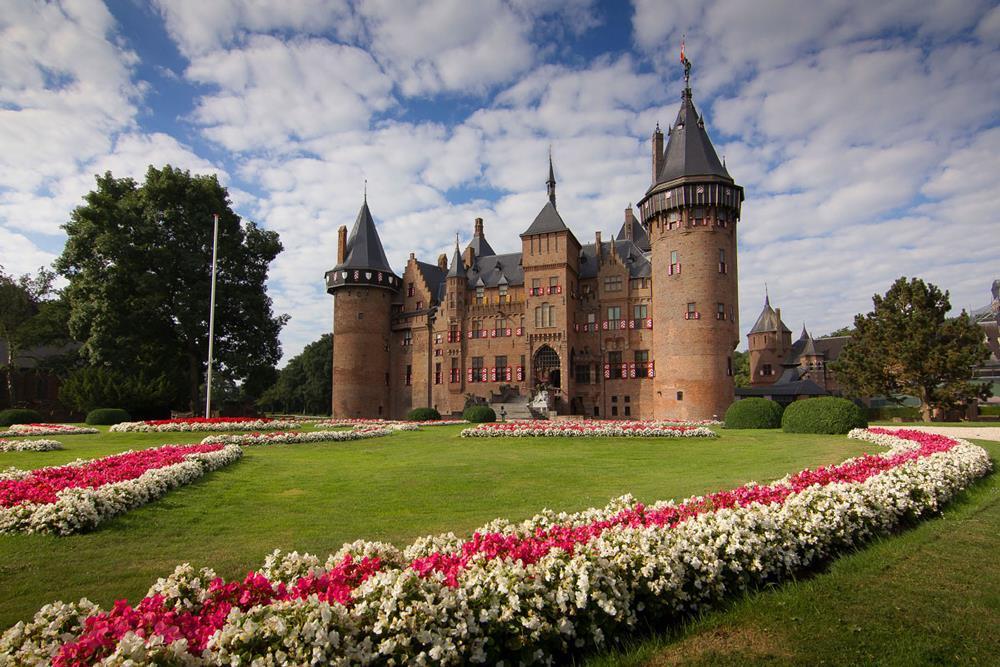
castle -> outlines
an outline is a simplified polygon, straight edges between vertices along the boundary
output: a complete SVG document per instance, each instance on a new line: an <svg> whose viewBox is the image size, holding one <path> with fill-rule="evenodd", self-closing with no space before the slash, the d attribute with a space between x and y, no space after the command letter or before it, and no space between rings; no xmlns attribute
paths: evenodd
<svg viewBox="0 0 1000 667"><path fill-rule="evenodd" d="M638 204L639 217L629 205L617 236L603 241L598 230L592 243L580 243L557 209L555 176L550 156L547 201L521 235L521 252L497 255L487 240L482 219L476 219L470 244L429 264L411 254L401 277L388 263L366 198L349 237L345 226L338 230L337 264L326 275L327 291L334 296L333 389L333 416L401 418L414 407L435 407L443 414L462 411L469 394L488 400L519 395L525 402L537 387L547 387L557 412L599 418L720 418L734 399L732 354L739 341L736 230L744 194L717 155L692 99L687 68L679 112L665 139L658 125L652 136L652 183Z"/></svg>

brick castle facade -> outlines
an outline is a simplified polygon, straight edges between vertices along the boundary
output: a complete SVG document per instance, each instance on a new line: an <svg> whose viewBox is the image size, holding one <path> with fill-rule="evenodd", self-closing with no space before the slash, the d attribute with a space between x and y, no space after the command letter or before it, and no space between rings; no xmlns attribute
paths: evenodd
<svg viewBox="0 0 1000 667"><path fill-rule="evenodd" d="M521 235L521 252L497 254L489 244L482 219L476 219L470 244L428 264L411 255L400 277L388 263L366 200L348 237L346 226L339 229L336 267L326 273L327 291L334 296L333 389L333 416L402 418L413 407L435 407L443 414L462 411L469 394L491 401L515 395L526 401L538 387L548 387L558 413L604 418L720 418L734 398L732 354L738 343L737 225L744 196L714 149L686 85L677 118L665 137L658 126L652 136L652 183L638 205L638 216L629 205L617 236L605 241L597 231L592 242L582 243L566 225L557 208L555 177L550 158L547 201Z"/></svg>

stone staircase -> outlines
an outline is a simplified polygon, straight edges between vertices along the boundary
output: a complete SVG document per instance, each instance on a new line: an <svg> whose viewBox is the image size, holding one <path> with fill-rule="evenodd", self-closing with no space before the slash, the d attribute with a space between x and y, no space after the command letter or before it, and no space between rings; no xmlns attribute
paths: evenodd
<svg viewBox="0 0 1000 667"><path fill-rule="evenodd" d="M490 406L496 412L498 421L500 421L501 407L506 414L506 420L533 419L534 417L529 409L527 401L523 398L517 399L505 402L491 402Z"/></svg>

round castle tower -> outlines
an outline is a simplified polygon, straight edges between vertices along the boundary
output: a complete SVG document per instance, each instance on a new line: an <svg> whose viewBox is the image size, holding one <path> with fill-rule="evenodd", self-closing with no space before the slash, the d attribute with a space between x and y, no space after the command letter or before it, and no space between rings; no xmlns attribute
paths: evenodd
<svg viewBox="0 0 1000 667"><path fill-rule="evenodd" d="M744 195L718 157L693 102L689 81L690 63L685 59L685 86L677 119L669 131L665 150L659 126L653 134L653 183L639 204L641 218L649 233L653 258L653 309L656 325L653 334L653 354L655 365L654 417L659 418L705 419L722 417L734 398L732 354L739 342L736 228Z"/></svg>
<svg viewBox="0 0 1000 667"><path fill-rule="evenodd" d="M343 225L338 231L337 265L326 273L327 290L334 298L332 415L336 418L376 418L389 416L390 408L389 372L390 368L389 338L391 329L392 299L401 287L401 279L391 270L369 209L365 200L349 237Z"/></svg>

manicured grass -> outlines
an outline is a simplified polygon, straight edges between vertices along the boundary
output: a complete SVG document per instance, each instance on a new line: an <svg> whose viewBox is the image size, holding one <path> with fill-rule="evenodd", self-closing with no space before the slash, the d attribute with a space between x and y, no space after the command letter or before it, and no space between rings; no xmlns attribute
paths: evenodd
<svg viewBox="0 0 1000 667"><path fill-rule="evenodd" d="M849 664L874 665L997 664L1000 651L1000 536L1000 474L994 472L949 506L941 516L832 562L827 571L810 578L747 596L718 611L710 612L681 626L654 629L645 639L627 641L626 648L587 659L589 667L644 665ZM1000 457L1000 442L976 441L989 450L995 464Z"/></svg>
<svg viewBox="0 0 1000 667"><path fill-rule="evenodd" d="M117 598L138 599L155 580L183 562L212 567L225 578L238 577L259 566L272 549L308 551L323 556L356 539L383 540L402 545L421 535L452 531L465 534L495 517L525 518L546 507L569 511L604 505L610 498L630 492L646 502L729 488L751 480L766 481L807 467L838 462L872 447L840 436L785 434L779 431L722 431L720 439L459 439L460 427L443 426L355 442L284 445L248 448L243 460L98 527L92 533L70 536L0 535L0 629L31 616L42 605L55 599L74 600L84 596L107 607ZM51 453L0 453L0 467L33 468L168 443L197 442L207 434L103 434L60 437L66 449Z"/></svg>

